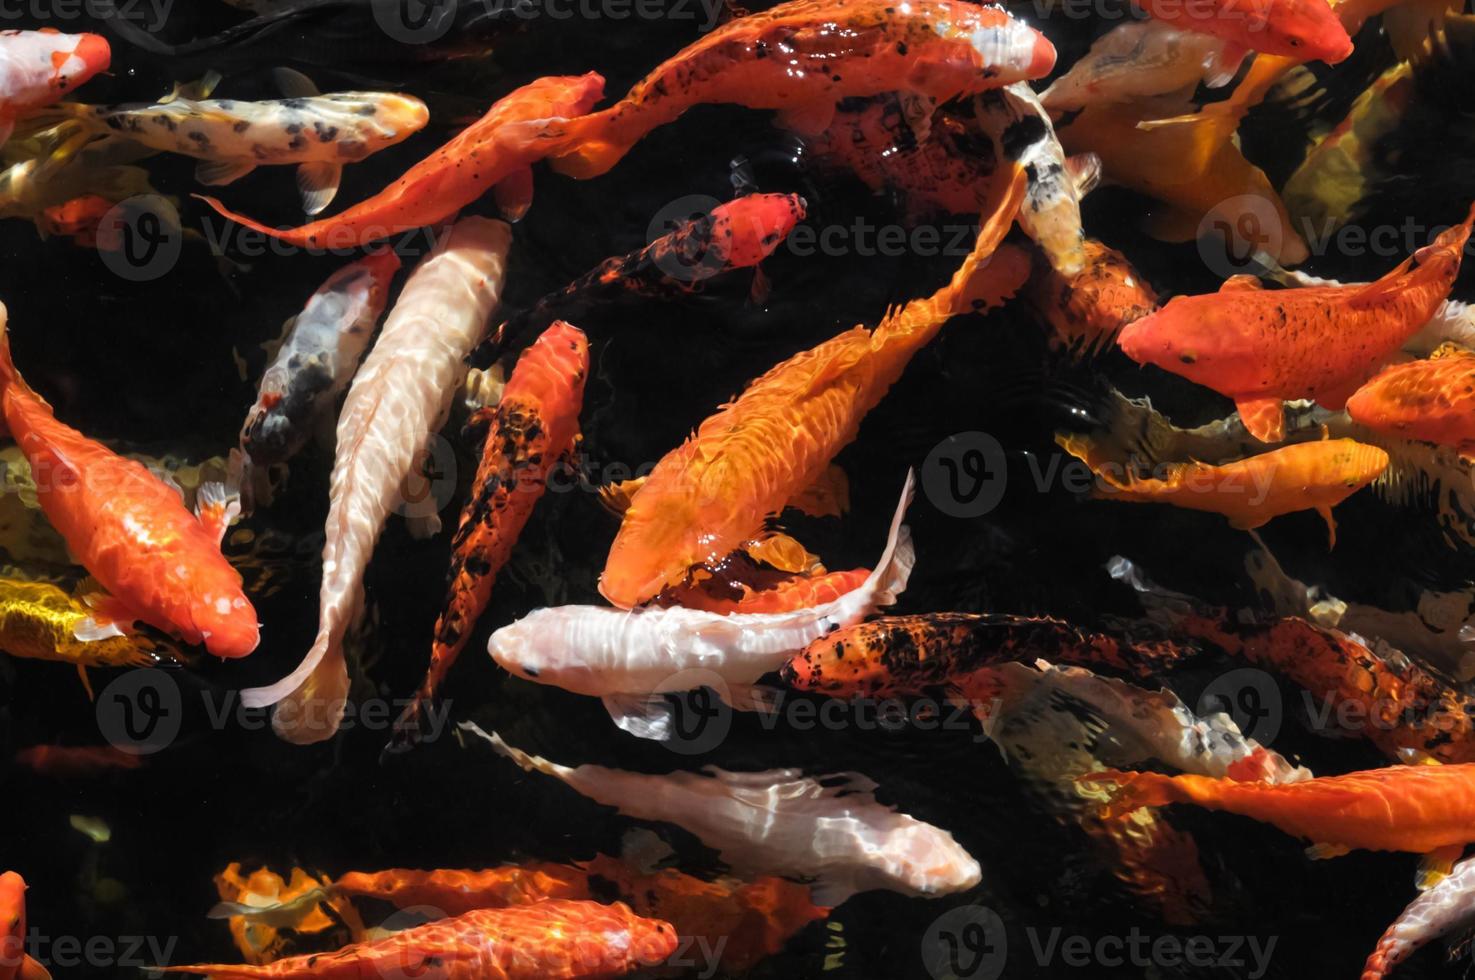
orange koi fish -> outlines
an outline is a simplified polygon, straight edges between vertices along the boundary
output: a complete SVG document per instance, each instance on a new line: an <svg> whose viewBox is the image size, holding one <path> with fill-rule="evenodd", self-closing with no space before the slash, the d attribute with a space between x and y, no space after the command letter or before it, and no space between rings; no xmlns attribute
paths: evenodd
<svg viewBox="0 0 1475 980"><path fill-rule="evenodd" d="M548 474L559 459L571 453L578 434L578 421L589 364L587 339L580 329L558 320L520 358L496 407L480 410L480 420L490 425L473 487L453 540L447 599L435 626L430 668L416 695L397 722L390 749L403 750L419 740L424 713L437 694L444 677L464 647L489 599L497 574L508 558L546 485Z"/></svg>
<svg viewBox="0 0 1475 980"><path fill-rule="evenodd" d="M57 205L44 208L36 219L37 228L43 237L55 236L69 238L80 247L100 248L109 251L116 251L121 245L121 238L111 229L102 228L103 219L116 205L114 201L97 194L84 194Z"/></svg>
<svg viewBox="0 0 1475 980"><path fill-rule="evenodd" d="M1475 353L1446 343L1428 358L1388 367L1356 392L1346 403L1346 410L1354 421L1375 431L1454 447L1464 455L1475 456Z"/></svg>
<svg viewBox="0 0 1475 980"><path fill-rule="evenodd" d="M0 980L50 980L49 972L39 963L25 952L26 928L25 891L27 887L19 873L8 871L0 875L0 931L0 971Z"/></svg>
<svg viewBox="0 0 1475 980"><path fill-rule="evenodd" d="M32 110L49 105L110 66L110 48L105 38L95 34L63 34L49 28L37 31L13 30L0 31L0 146L7 141L17 120Z"/></svg>
<svg viewBox="0 0 1475 980"><path fill-rule="evenodd" d="M216 980L358 980L365 977L432 976L446 980L564 980L587 977L614 977L661 963L675 952L679 940L670 923L638 916L621 902L606 906L591 902L552 900L525 907L477 910L410 928L378 940L353 944L335 952L294 956L265 965L213 964L158 968L161 972L207 974Z"/></svg>
<svg viewBox="0 0 1475 980"><path fill-rule="evenodd" d="M744 580L728 578L714 570L712 577L703 581L690 581L663 592L657 599L658 604L679 606L727 615L789 612L833 602L862 585L871 574L871 569L859 568L838 572L823 571L786 573L770 582L756 583L756 588ZM732 558L720 564L726 567Z"/></svg>
<svg viewBox="0 0 1475 980"><path fill-rule="evenodd" d="M233 862L213 878L222 902L209 912L211 918L229 917L228 924L232 940L250 964L271 963L292 951L294 939L307 936L318 937L333 930L333 936L314 941L334 941L333 946L350 941L363 932L363 925L352 905L346 900L324 895L324 880L313 876L299 868L293 868L287 881L264 866L243 877L240 862ZM325 900L330 907L325 910L318 906ZM290 909L290 914L273 914L283 909Z"/></svg>
<svg viewBox="0 0 1475 980"><path fill-rule="evenodd" d="M1132 266L1123 254L1094 239L1088 238L1082 244L1085 260L1082 270L1072 275L1061 274L1041 257L1022 298L1052 327L1056 339L1068 349L1089 355L1113 343L1121 328L1159 309L1157 297L1151 286Z"/></svg>
<svg viewBox="0 0 1475 980"><path fill-rule="evenodd" d="M142 757L110 745L89 745L75 746L48 744L28 747L17 752L14 758L15 763L39 774L60 778L96 776L109 772L141 768L143 762Z"/></svg>
<svg viewBox="0 0 1475 980"><path fill-rule="evenodd" d="M778 511L799 489L813 485L839 450L855 438L862 417L881 400L912 357L954 314L996 305L1019 288L1027 274L1027 260L993 263L988 259L1013 222L1025 192L1022 171L1017 171L983 226L976 247L946 287L889 314L874 331L860 325L777 365L747 387L743 394L702 423L695 434L659 462L631 501L600 580L600 592L614 605L629 608L684 580L691 566L717 561L756 534L767 516Z"/></svg>
<svg viewBox="0 0 1475 980"><path fill-rule="evenodd" d="M526 120L543 120L585 113L602 94L603 78L592 72L582 76L554 76L537 79L497 101L484 116L378 194L337 215L296 228L275 229L228 210L215 198L197 195L220 214L244 226L301 247L332 249L362 246L405 230L440 223L495 187L502 208L514 219L526 211L532 196L531 165L543 157L547 149L535 141L516 136L508 124Z"/></svg>
<svg viewBox="0 0 1475 980"><path fill-rule="evenodd" d="M1170 776L1157 773L1105 771L1081 777L1089 781L1112 779L1123 785L1106 808L1107 814L1124 814L1142 807L1181 803L1247 816L1270 824L1287 833L1314 842L1313 857L1330 857L1357 849L1457 856L1475 837L1475 764L1398 766L1276 784L1248 782L1190 774Z"/></svg>
<svg viewBox="0 0 1475 980"><path fill-rule="evenodd" d="M1328 409L1340 409L1355 390L1393 353L1431 319L1449 296L1475 216L1474 207L1464 223L1447 230L1381 279L1366 285L1334 285L1265 290L1253 276L1234 276L1215 294L1175 297L1163 309L1128 326L1119 339L1119 346L1131 359L1178 374L1234 399L1247 429L1261 441L1278 443L1284 436L1283 399L1311 398Z"/></svg>
<svg viewBox="0 0 1475 980"><path fill-rule="evenodd" d="M1206 11L1203 4L1187 4L1174 0L1143 0L1142 9L1152 18L1182 29L1213 35L1228 42L1222 61L1235 65L1246 50L1336 64L1352 53L1353 43L1348 33L1325 0L1215 0Z"/></svg>
<svg viewBox="0 0 1475 980"><path fill-rule="evenodd" d="M554 147L551 162L555 170L582 179L608 172L646 133L674 121L696 104L726 103L780 111L780 124L810 137L829 129L839 100L901 91L920 132L936 103L1049 74L1055 63L1055 49L1045 36L996 7L984 7L955 0L917 0L900 6L885 0L794 0L726 23L655 68L618 103L602 111L544 128Z"/></svg>
<svg viewBox="0 0 1475 980"><path fill-rule="evenodd" d="M200 487L196 516L185 510L178 488L165 483L138 462L126 459L57 420L49 404L28 386L12 363L4 307L0 304L0 405L7 427L25 455L37 480L41 508L78 560L110 594L91 602L99 620L81 628L87 640L120 633L120 628L139 620L174 634L223 658L243 657L253 651L260 640L256 612L242 590L242 577L221 554L220 543L240 504L218 483Z"/></svg>
<svg viewBox="0 0 1475 980"><path fill-rule="evenodd" d="M1192 462L1167 464L1164 476L1142 478L1102 460L1087 436L1058 434L1055 441L1072 455L1086 463L1103 485L1093 495L1101 498L1143 503L1168 503L1182 508L1224 515L1238 529L1256 529L1278 516L1303 510L1315 510L1327 523L1331 547L1335 546L1335 525L1331 509L1381 475L1389 466L1389 456L1383 449L1345 438L1299 443L1220 465Z"/></svg>

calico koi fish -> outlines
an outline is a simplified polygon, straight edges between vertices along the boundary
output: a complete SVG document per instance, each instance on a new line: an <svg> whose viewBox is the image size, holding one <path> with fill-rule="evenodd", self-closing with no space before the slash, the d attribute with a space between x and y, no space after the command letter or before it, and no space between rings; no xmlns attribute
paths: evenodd
<svg viewBox="0 0 1475 980"><path fill-rule="evenodd" d="M368 976L431 975L449 980L569 980L573 978L618 976L663 962L675 952L679 939L669 923L638 916L622 903L603 905L593 902L553 900L529 906L479 910L409 928L378 940L353 944L335 952L294 956L265 965L213 964L155 968L162 972L207 974L218 980L351 980Z"/></svg>
<svg viewBox="0 0 1475 980"><path fill-rule="evenodd" d="M1346 403L1346 410L1354 421L1373 430L1457 448L1462 454L1475 456L1475 352L1447 345L1436 350L1430 358L1388 367L1356 392Z"/></svg>
<svg viewBox="0 0 1475 980"><path fill-rule="evenodd" d="M745 582L728 580L716 585L722 577L714 573L712 578L702 582L689 582L664 592L657 597L656 604L705 611L724 615L782 613L831 603L862 586L872 573L870 569L859 568L838 572L823 571L785 573L773 581L762 583L757 589Z"/></svg>
<svg viewBox="0 0 1475 980"><path fill-rule="evenodd" d="M489 599L498 573L509 557L546 486L549 473L558 462L573 452L589 365L588 342L582 330L558 320L520 357L495 408L481 410L488 429L472 490L452 542L447 596L435 626L429 670L414 698L396 723L390 750L403 750L418 741L426 707L434 700L446 675L468 641Z"/></svg>
<svg viewBox="0 0 1475 980"><path fill-rule="evenodd" d="M998 7L983 7L958 0L918 0L899 7L880 0L790 0L769 9L729 21L658 66L615 105L595 113L543 128L543 137L553 148L551 162L556 171L585 180L610 170L646 133L674 121L697 104L733 103L756 109L780 110L780 124L808 137L824 132L833 120L837 101L900 91L916 128L923 131L936 103L1049 74L1056 57L1049 39Z"/></svg>
<svg viewBox="0 0 1475 980"><path fill-rule="evenodd" d="M1050 112L1061 113L1097 105L1131 102L1141 98L1170 94L1201 83L1210 88L1219 88L1231 82L1239 66L1239 59L1230 63L1223 39L1153 19L1123 23L1092 42L1090 49L1040 95L1040 101Z"/></svg>
<svg viewBox="0 0 1475 980"><path fill-rule="evenodd" d="M1475 919L1475 857L1455 864L1451 873L1417 896L1387 929L1364 965L1361 980L1382 980L1393 972L1394 968L1424 946L1443 936L1455 934L1469 927Z"/></svg>
<svg viewBox="0 0 1475 980"><path fill-rule="evenodd" d="M1379 280L1364 286L1318 286L1265 290L1253 276L1234 276L1214 294L1175 297L1161 310L1130 325L1119 337L1119 347L1136 362L1155 365L1233 398L1249 431L1264 442L1279 442L1284 436L1283 399L1311 398L1334 411L1404 343L1429 321L1449 296L1475 216L1474 207L1464 223L1442 232L1434 241Z"/></svg>
<svg viewBox="0 0 1475 980"><path fill-rule="evenodd" d="M1223 59L1228 64L1237 64L1246 50L1336 64L1352 53L1353 43L1346 29L1325 0L1215 0L1210 11L1204 11L1200 5L1190 6L1168 0L1145 0L1141 7L1150 17L1179 28L1208 34L1226 41Z"/></svg>
<svg viewBox="0 0 1475 980"><path fill-rule="evenodd" d="M854 439L861 420L898 379L913 354L933 338L947 320L958 313L997 305L1017 290L1027 276L1027 258L993 264L988 260L1014 220L1025 191L1021 172L1006 186L997 186L1001 199L990 211L975 247L946 287L890 313L874 331L860 325L775 366L707 420L684 443L661 459L630 503L600 579L600 591L613 605L629 608L684 580L693 565L715 562L752 537L799 489L813 485L840 449Z"/></svg>
<svg viewBox="0 0 1475 980"><path fill-rule="evenodd" d="M259 643L259 627L254 609L242 589L242 578L220 551L221 541L240 504L218 483L200 487L195 515L185 509L178 488L165 483L139 463L119 456L56 419L49 405L22 379L11 358L5 308L0 304L0 404L8 430L21 448L38 480L40 506L78 560L110 594L89 599L96 620L77 635L88 641L118 635L124 627L139 619L225 658L243 657Z"/></svg>
<svg viewBox="0 0 1475 980"><path fill-rule="evenodd" d="M1194 462L1167 464L1162 476L1140 477L1103 459L1087 436L1061 434L1055 440L1073 456L1085 462L1101 484L1093 494L1099 498L1141 503L1168 503L1182 508L1220 514L1228 518L1232 527L1247 530L1257 528L1281 515L1314 509L1327 523L1331 548L1335 546L1336 527L1331 509L1379 477L1389 466L1389 456L1383 449L1349 439L1327 439L1290 445L1218 466Z"/></svg>
<svg viewBox="0 0 1475 980"><path fill-rule="evenodd" d="M27 938L25 897L26 885L22 877L12 870L0 874L0 931L0 971L0 980L50 980L50 974L42 965L24 951Z"/></svg>
<svg viewBox="0 0 1475 980"><path fill-rule="evenodd" d="M412 273L364 364L352 382L339 417L323 558L319 629L313 645L293 672L271 686L242 691L243 705L263 707L287 701L291 709L274 714L273 727L283 739L301 744L326 740L336 732L344 710L349 678L341 644L361 605L363 573L399 491L449 407L465 368L463 358L480 338L500 297L512 232L504 222L474 217L461 219ZM428 515L411 514L414 533L433 534L440 526L433 509Z"/></svg>
<svg viewBox="0 0 1475 980"><path fill-rule="evenodd" d="M1064 275L1045 261L1036 262L1033 273L1021 297L1052 327L1055 340L1070 350L1089 356L1113 344L1122 328L1158 309L1158 298L1151 286L1121 253L1094 239L1086 238L1082 245L1084 265L1075 275Z"/></svg>
<svg viewBox="0 0 1475 980"><path fill-rule="evenodd" d="M778 248L807 212L803 198L795 194L751 194L717 206L711 212L681 223L678 227L635 252L609 258L562 289L542 297L532 308L508 320L471 355L472 366L485 369L506 349L518 347L518 338L551 322L569 309L620 295L658 296L697 291L707 279L739 268L755 269L754 293L766 292L758 265Z"/></svg>
<svg viewBox="0 0 1475 980"><path fill-rule="evenodd" d="M569 768L510 747L495 733L488 734L469 721L460 728L490 743L496 752L524 769L552 776L584 796L635 819L676 823L718 852L722 861L742 873L813 878L813 902L831 909L858 892L882 888L906 895L934 897L969 890L982 879L979 864L945 831L875 802L876 783L855 772L812 778L794 769L735 773L708 766L700 773L678 771L663 775L642 774L587 764Z"/></svg>
<svg viewBox="0 0 1475 980"><path fill-rule="evenodd" d="M286 334L261 379L257 399L248 412L239 437L239 451L233 454L233 466L239 473L247 508L254 505L256 497L269 504L272 494L266 468L286 462L306 444L320 419L336 404L339 395L352 380L387 303L391 281L402 263L392 249L383 247L333 273L308 300L302 311L287 323Z"/></svg>
<svg viewBox="0 0 1475 980"><path fill-rule="evenodd" d="M228 210L215 198L200 197L221 215L251 229L301 247L334 249L362 246L403 231L440 223L494 188L504 212L514 219L524 214L532 198L532 164L543 157L545 148L528 139L516 137L511 123L524 120L543 120L585 113L602 94L603 78L594 72L581 76L544 77L513 91L493 105L485 115L378 194L336 215L297 228L275 229Z"/></svg>
<svg viewBox="0 0 1475 980"><path fill-rule="evenodd" d="M792 687L835 697L877 697L921 695L931 688L947 687L967 693L976 681L988 690L990 670L1002 664L1041 657L1056 662L1108 668L1147 677L1178 660L1179 652L1169 644L1136 644L1103 634L1080 630L1058 619L995 613L937 613L886 617L836 630L812 642L780 669L781 678Z"/></svg>
<svg viewBox="0 0 1475 980"><path fill-rule="evenodd" d="M286 98L253 102L207 98L221 76L213 73L196 86L180 87L157 103L115 106L64 104L56 108L93 132L126 139L160 151L171 152L198 159L196 179L209 186L227 186L260 166L295 165L305 211L312 216L327 207L336 195L345 163L358 162L421 131L430 119L425 103L409 95L379 92L350 92L322 95L302 73L279 67L274 74Z"/></svg>
<svg viewBox="0 0 1475 980"><path fill-rule="evenodd" d="M107 39L95 34L63 34L53 30L28 31L0 30L0 146L8 140L18 119L32 111L47 106L109 67L111 55Z"/></svg>
<svg viewBox="0 0 1475 980"><path fill-rule="evenodd" d="M615 724L639 737L669 739L672 719L663 693L720 685L716 692L736 708L751 708L750 686L767 672L777 670L791 654L833 629L858 622L877 608L891 604L905 587L916 558L908 530L902 523L913 493L914 481L910 473L880 561L860 586L823 605L784 612L727 615L677 607L628 610L591 606L571 606L539 609L493 633L488 646L493 659L516 676L583 694L601 697Z"/></svg>

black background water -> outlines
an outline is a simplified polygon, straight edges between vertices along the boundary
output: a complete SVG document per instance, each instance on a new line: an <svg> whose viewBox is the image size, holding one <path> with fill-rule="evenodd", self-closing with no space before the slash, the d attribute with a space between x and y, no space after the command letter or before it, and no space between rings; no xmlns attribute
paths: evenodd
<svg viewBox="0 0 1475 980"><path fill-rule="evenodd" d="M248 659L176 672L185 719L179 738L136 772L64 782L13 769L0 786L0 864L26 876L31 925L48 937L155 937L180 962L236 958L223 925L203 917L216 897L210 878L230 861L338 872L395 867L487 867L510 861L579 859L618 851L629 822L555 784L446 737L380 765L383 726L359 725L324 747L289 747L251 715L213 724L208 708L234 707L229 691L274 680L296 663L313 637L329 452L313 447L296 463L287 495L233 532L231 554L244 555L243 530L289 544L248 571L264 626L262 647ZM1187 935L1275 937L1268 977L1353 976L1380 932L1412 896L1413 858L1363 853L1312 863L1293 839L1244 819L1181 810L1171 820L1195 833L1217 900L1211 918L1178 931L1134 910L1078 836L1027 800L994 748L969 731L798 730L741 717L717 749L697 761L616 732L598 703L504 677L480 651L489 630L540 604L589 601L616 525L585 489L548 495L538 508L447 691L453 720L471 718L552 759L660 771L697 765L864 772L882 785L881 798L953 832L985 868L978 891L934 902L863 893L832 914L844 942L833 977L922 977L921 936L941 913L972 902L993 908L1009 926L1006 976L1247 976L1250 970L1039 965L1029 935ZM1087 624L1137 607L1101 570L1110 554L1128 554L1179 589L1221 599L1247 599L1241 561L1250 541L1212 515L1080 500L1054 479L1041 488L1034 475L1062 464L1050 434L1100 397L1093 370L1193 425L1228 413L1220 397L1113 356L1086 370L1047 356L1040 326L1015 309L954 322L923 352L839 459L850 477L854 508L842 519L795 521L803 540L834 569L872 563L904 474L949 434L978 430L1001 441L1009 462L1003 503L981 519L957 520L920 496L911 514L921 562L899 608L1049 612ZM252 354L344 258L248 252L250 242L195 201L191 162L162 156L147 162L161 191L179 197L185 225L224 241L225 263L195 239L165 276L145 283L117 275L94 251L39 237L26 221L0 222L0 296L9 307L16 362L64 420L103 440L200 459L233 446L256 379L241 380L232 352ZM412 92L432 107L426 132L347 170L337 208L370 195L513 87L541 74L601 71L613 95L700 33L706 13L648 18L490 18L423 45L389 39L364 4L347 4L203 55L167 59L114 38L113 70L81 91L86 102L149 100L213 67L225 73L220 96L267 97L272 66L293 65L326 89L371 88ZM574 319L592 336L594 368L584 411L585 456L592 480L657 460L722 401L775 362L940 284L957 256L799 253L784 247L764 267L773 289L766 305L751 304L745 275L679 301L611 304ZM535 206L516 230L505 305L519 308L599 261L645 243L654 216L688 194L727 199L733 157L747 156L762 190L804 193L813 227L901 221L891 201L805 167L801 144L759 112L708 106L651 135L611 174L582 184L539 170ZM1404 608L1422 587L1466 585L1470 556L1439 541L1427 508L1390 506L1364 491L1338 510L1341 540L1332 556L1314 514L1278 519L1264 534L1290 572L1349 598ZM366 580L370 618L359 697L405 698L424 670L446 560L447 535L416 542L391 519ZM1412 216L1429 227L1457 219L1470 197L1468 121L1456 92L1431 97L1436 128L1407 134L1404 149L1419 167L1380 186L1365 221ZM100 743L94 708L68 668L12 659L2 665L5 745ZM1088 199L1086 229L1126 253L1164 295L1216 287L1195 245L1163 246L1135 230L1149 202L1108 188ZM230 205L274 224L300 220L291 171L264 168L220 193ZM1322 774L1384 764L1367 744L1316 739L1290 718L1273 746ZM1279 180L1296 161L1305 119L1271 111L1253 114L1242 135L1251 156ZM753 972L766 977L821 976L832 932L817 922ZM243 19L228 6L177 3L159 37L176 43ZM1367 33L1367 48L1331 83L1333 119L1378 66L1381 40ZM1067 66L1106 24L1055 16L1046 26ZM1308 267L1319 274L1371 279L1396 261L1324 254ZM689 872L716 872L715 858L687 835L661 825ZM130 976L124 964L55 965L56 977ZM97 845L68 825L73 813L104 819L112 840ZM1431 950L1404 969L1405 976L1461 975ZM1189 704L1224 664L1171 678ZM474 463L461 449L458 494L442 516L453 521ZM89 29L91 20L50 20L63 30Z"/></svg>

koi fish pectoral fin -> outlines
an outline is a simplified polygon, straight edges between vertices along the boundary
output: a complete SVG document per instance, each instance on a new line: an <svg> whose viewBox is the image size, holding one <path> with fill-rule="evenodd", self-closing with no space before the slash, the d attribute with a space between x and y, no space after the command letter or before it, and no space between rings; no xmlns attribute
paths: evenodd
<svg viewBox="0 0 1475 980"><path fill-rule="evenodd" d="M94 582L90 582L79 590L78 599L91 610L91 615L74 626L74 635L79 641L88 642L110 638L132 632L134 624L142 617L123 601L102 591L101 586Z"/></svg>
<svg viewBox="0 0 1475 980"><path fill-rule="evenodd" d="M1438 849L1423 856L1416 873L1415 884L1419 891L1426 891L1445 879L1452 873L1454 863L1462 857L1465 845L1460 844Z"/></svg>
<svg viewBox="0 0 1475 980"><path fill-rule="evenodd" d="M1256 439L1265 443L1277 443L1283 441L1285 434L1285 426L1283 405L1281 399L1277 397L1236 399L1236 408L1247 431Z"/></svg>
<svg viewBox="0 0 1475 980"><path fill-rule="evenodd" d="M17 980L52 980L51 975L46 967L30 956L26 954L16 975Z"/></svg>
<svg viewBox="0 0 1475 980"><path fill-rule="evenodd" d="M339 190L343 169L340 164L331 162L301 163L296 172L297 184L305 213L310 216L315 216L321 212L332 202Z"/></svg>
<svg viewBox="0 0 1475 980"><path fill-rule="evenodd" d="M673 709L661 695L649 695L616 693L602 696L601 700L616 726L638 738L665 742L672 739L674 731Z"/></svg>
<svg viewBox="0 0 1475 980"><path fill-rule="evenodd" d="M623 516L628 509L635 495L645 483L648 477L638 477L601 485L598 490L598 498L601 505L614 516Z"/></svg>
<svg viewBox="0 0 1475 980"><path fill-rule="evenodd" d="M1330 505L1323 505L1316 508L1317 512L1324 520L1328 528L1329 542L1328 546L1330 550L1334 550L1336 542L1336 524Z"/></svg>
<svg viewBox="0 0 1475 980"><path fill-rule="evenodd" d="M196 516L203 529L212 536L218 547L223 540L227 530L241 514L241 503L239 493L228 489L224 484L217 482L209 482L201 485L196 496Z"/></svg>
<svg viewBox="0 0 1475 980"><path fill-rule="evenodd" d="M203 160L196 165L195 177L198 182L207 186L224 186L232 183L255 170L256 166L254 162L245 160Z"/></svg>
<svg viewBox="0 0 1475 980"><path fill-rule="evenodd" d="M516 223L522 219L530 208L533 199L534 179L531 167L523 167L514 170L496 184L493 189L494 199L500 213L509 223Z"/></svg>
<svg viewBox="0 0 1475 980"><path fill-rule="evenodd" d="M1207 88L1220 88L1230 83L1238 72L1249 49L1235 42L1224 42L1222 47L1207 58L1204 81Z"/></svg>

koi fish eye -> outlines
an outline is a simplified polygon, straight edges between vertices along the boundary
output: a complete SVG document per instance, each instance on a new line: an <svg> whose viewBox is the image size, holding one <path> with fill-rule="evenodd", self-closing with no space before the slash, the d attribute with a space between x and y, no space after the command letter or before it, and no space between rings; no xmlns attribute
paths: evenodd
<svg viewBox="0 0 1475 980"><path fill-rule="evenodd" d="M1191 352L1185 351L1179 355L1180 361L1184 364L1190 365L1196 363L1197 359L1197 355Z"/></svg>
<svg viewBox="0 0 1475 980"><path fill-rule="evenodd" d="M1302 46L1304 42L1300 37L1292 35L1285 38L1290 47L1294 48L1298 48Z"/></svg>

